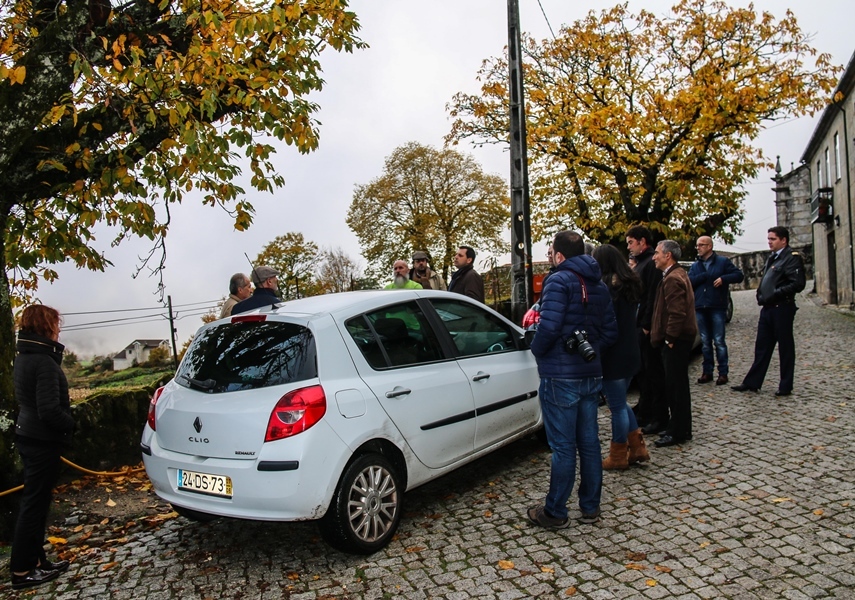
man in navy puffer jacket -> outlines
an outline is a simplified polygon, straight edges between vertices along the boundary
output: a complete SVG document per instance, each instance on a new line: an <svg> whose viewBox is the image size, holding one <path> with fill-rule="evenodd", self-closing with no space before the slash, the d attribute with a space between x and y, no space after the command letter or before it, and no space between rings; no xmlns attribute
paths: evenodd
<svg viewBox="0 0 855 600"><path fill-rule="evenodd" d="M602 464L597 423L598 400L602 386L601 351L616 341L618 331L609 291L602 282L599 265L593 258L584 254L584 241L579 233L564 231L556 235L553 244L555 271L550 276L542 294L540 320L531 348L536 359L541 380L540 397L545 430L552 450L550 484L545 503L528 509L528 517L533 523L551 529L560 529L568 526L567 501L572 491L575 478L577 446L579 451L581 480L579 490L581 523L593 523L598 520L602 480ZM597 356L588 362L578 351L568 352L566 342L576 331L585 332Z"/></svg>

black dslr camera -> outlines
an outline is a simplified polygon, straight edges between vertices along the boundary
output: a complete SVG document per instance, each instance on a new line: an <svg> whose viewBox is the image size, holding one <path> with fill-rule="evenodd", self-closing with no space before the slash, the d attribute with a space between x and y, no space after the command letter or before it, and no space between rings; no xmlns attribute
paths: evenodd
<svg viewBox="0 0 855 600"><path fill-rule="evenodd" d="M593 361L596 357L596 351L588 340L586 330L575 330L572 335L565 342L565 347L568 353L572 354L577 353L587 362Z"/></svg>

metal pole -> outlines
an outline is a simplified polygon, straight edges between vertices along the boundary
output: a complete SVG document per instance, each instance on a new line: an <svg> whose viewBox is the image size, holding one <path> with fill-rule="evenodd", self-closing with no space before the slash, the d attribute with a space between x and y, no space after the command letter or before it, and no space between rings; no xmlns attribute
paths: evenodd
<svg viewBox="0 0 855 600"><path fill-rule="evenodd" d="M173 355L173 360L175 368L179 367L178 366L177 352L176 337L175 338L176 330L174 324L174 318L172 306L171 295L168 295L168 309L170 330L172 347Z"/></svg>
<svg viewBox="0 0 855 600"><path fill-rule="evenodd" d="M533 281L531 260L530 207L527 155L525 111L519 9L519 0L508 0L508 52L510 107L511 211L512 278L511 301L512 320L521 324L524 313L533 303Z"/></svg>

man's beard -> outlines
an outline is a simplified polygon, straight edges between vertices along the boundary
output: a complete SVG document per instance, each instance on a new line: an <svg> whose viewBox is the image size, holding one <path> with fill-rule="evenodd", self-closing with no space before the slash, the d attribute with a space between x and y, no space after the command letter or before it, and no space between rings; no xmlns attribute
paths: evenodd
<svg viewBox="0 0 855 600"><path fill-rule="evenodd" d="M401 288L405 286L409 279L405 276L401 275L396 275L394 281L394 285L397 287L401 287Z"/></svg>

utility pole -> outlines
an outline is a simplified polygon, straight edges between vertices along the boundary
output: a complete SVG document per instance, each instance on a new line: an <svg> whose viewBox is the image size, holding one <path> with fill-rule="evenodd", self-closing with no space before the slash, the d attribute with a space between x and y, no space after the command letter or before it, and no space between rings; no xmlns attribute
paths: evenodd
<svg viewBox="0 0 855 600"><path fill-rule="evenodd" d="M174 367L178 368L177 349L175 333L176 335L176 329L174 325L174 318L172 306L171 295L167 295L168 303L168 309L171 340L172 346Z"/></svg>
<svg viewBox="0 0 855 600"><path fill-rule="evenodd" d="M519 8L519 0L508 0L508 53L510 106L511 212L512 279L511 302L512 321L521 323L525 312L533 303L533 280L531 260L531 238L529 184L527 166L527 152L524 95Z"/></svg>

